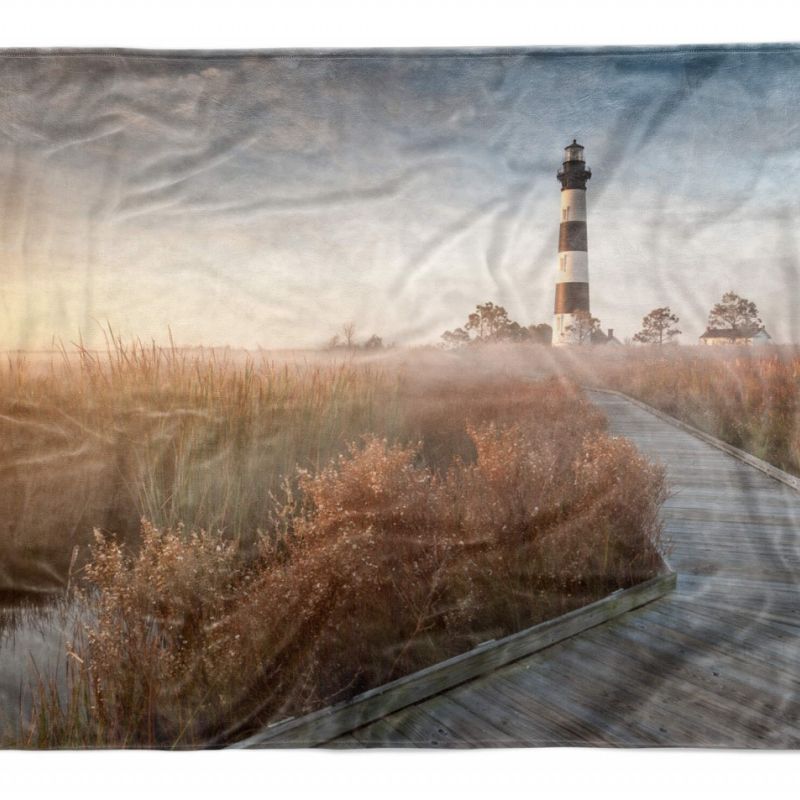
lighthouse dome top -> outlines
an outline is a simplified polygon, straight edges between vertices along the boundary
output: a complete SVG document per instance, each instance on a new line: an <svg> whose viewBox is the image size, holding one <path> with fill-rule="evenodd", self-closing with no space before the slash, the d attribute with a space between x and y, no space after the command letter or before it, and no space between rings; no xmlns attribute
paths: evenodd
<svg viewBox="0 0 800 800"><path fill-rule="evenodd" d="M591 177L591 171L586 165L584 158L584 147L578 143L574 138L572 142L564 150L564 159L562 167L557 173L557 177L562 186L562 190L573 189L586 190L586 183Z"/></svg>
<svg viewBox="0 0 800 800"><path fill-rule="evenodd" d="M573 139L572 143L567 146L564 150L564 162L575 161L584 161L584 147L577 143L576 139Z"/></svg>

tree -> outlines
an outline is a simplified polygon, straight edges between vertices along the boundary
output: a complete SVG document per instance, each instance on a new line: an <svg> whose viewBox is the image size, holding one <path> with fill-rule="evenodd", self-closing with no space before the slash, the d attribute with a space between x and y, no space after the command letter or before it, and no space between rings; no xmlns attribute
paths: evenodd
<svg viewBox="0 0 800 800"><path fill-rule="evenodd" d="M583 310L574 311L573 318L573 322L564 329L574 340L578 344L590 343L592 337L600 328L600 319L591 316L590 312Z"/></svg>
<svg viewBox="0 0 800 800"><path fill-rule="evenodd" d="M724 293L721 301L714 306L709 313L708 324L709 329L731 329L737 337L745 338L753 335L762 327L762 321L759 317L757 307L753 302L741 297L732 291Z"/></svg>
<svg viewBox="0 0 800 800"><path fill-rule="evenodd" d="M531 336L529 328L525 327L514 321L511 321L508 326L502 334L501 338L509 341L518 342L522 342L529 341Z"/></svg>
<svg viewBox="0 0 800 800"><path fill-rule="evenodd" d="M355 345L355 336L356 328L355 323L351 321L344 324L341 329L344 345L348 349L352 349Z"/></svg>
<svg viewBox="0 0 800 800"><path fill-rule="evenodd" d="M661 307L652 310L642 319L642 329L634 335L634 341L647 344L655 344L662 345L665 341L669 342L676 336L680 335L681 331L676 327L680 319L672 313L670 307Z"/></svg>
<svg viewBox="0 0 800 800"><path fill-rule="evenodd" d="M534 343L548 345L552 344L552 338L553 328L548 324L542 323L528 326L529 340Z"/></svg>
<svg viewBox="0 0 800 800"><path fill-rule="evenodd" d="M376 350L383 349L384 345L383 341L381 337L374 334L363 344L364 349L371 350Z"/></svg>
<svg viewBox="0 0 800 800"><path fill-rule="evenodd" d="M467 332L473 332L477 340L481 342L496 341L510 338L512 323L505 308L490 302L475 306L477 310L469 315L465 328Z"/></svg>
<svg viewBox="0 0 800 800"><path fill-rule="evenodd" d="M443 333L441 337L443 341L442 346L446 349L456 349L469 344L471 340L469 333L462 328L457 328L452 331L448 330Z"/></svg>
<svg viewBox="0 0 800 800"><path fill-rule="evenodd" d="M524 326L510 319L505 307L488 302L475 306L475 311L469 315L465 326L446 331L442 335L442 346L446 349L456 349L467 345L503 342L529 342L551 344L552 328L548 325L536 325Z"/></svg>

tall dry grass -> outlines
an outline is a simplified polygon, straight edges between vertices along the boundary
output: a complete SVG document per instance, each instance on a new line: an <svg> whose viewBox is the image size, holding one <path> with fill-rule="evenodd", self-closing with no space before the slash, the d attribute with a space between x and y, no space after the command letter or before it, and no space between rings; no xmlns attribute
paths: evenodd
<svg viewBox="0 0 800 800"><path fill-rule="evenodd" d="M658 508L664 496L664 476L625 441L607 436L603 417L574 388L556 379L537 383L491 364L467 373L446 354L407 366L356 364L302 367L187 362L176 354L118 353L111 367L83 358L60 385L62 410L81 425L135 449L139 471L122 472L127 526L123 536L106 524L96 529L72 609L80 618L78 633L70 643L61 687L44 674L36 685L34 713L13 741L21 746L193 746L232 738L269 721L308 711L586 603L655 574L660 565ZM226 495L252 501L249 513L227 516L200 499ZM46 373L36 395L30 377L17 383L17 393L36 396L39 412L56 378ZM174 466L168 470L148 428L154 414ZM130 524L143 515L137 536L129 536ZM235 474L203 469L208 462ZM49 399L52 420L59 402Z"/></svg>
<svg viewBox="0 0 800 800"><path fill-rule="evenodd" d="M251 541L272 508L271 496L298 465L315 470L364 432L376 430L395 437L399 422L397 377L367 363L310 360L285 363L259 358L130 345L115 340L109 353L97 354L84 349L47 360L9 359L0 369L0 600L63 588L74 544L85 553L94 527L136 541L142 516L160 527L204 528Z"/></svg>
<svg viewBox="0 0 800 800"><path fill-rule="evenodd" d="M748 348L740 347L700 348L639 348L622 362L617 359L594 365L601 383L623 391L796 475L800 475L800 355L795 347Z"/></svg>

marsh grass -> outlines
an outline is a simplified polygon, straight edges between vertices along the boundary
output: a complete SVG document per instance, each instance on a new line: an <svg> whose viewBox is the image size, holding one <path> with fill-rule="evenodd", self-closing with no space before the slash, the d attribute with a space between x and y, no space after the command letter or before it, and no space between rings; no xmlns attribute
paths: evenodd
<svg viewBox="0 0 800 800"><path fill-rule="evenodd" d="M68 646L60 681L45 673L34 677L32 713L11 740L17 746L195 746L229 740L268 722L317 708L602 597L655 574L661 566L659 508L665 492L663 471L646 462L628 442L606 435L604 419L573 386L557 378L533 381L526 371L488 351L480 357L422 353L377 360L287 362L124 345L114 338L109 355L83 351L43 365L8 363L0 385L5 441L2 479L16 499L3 509L11 529L2 550L23 561L37 551L39 568L63 585L73 545L83 554L72 563L75 581L61 608L82 620Z"/></svg>
<svg viewBox="0 0 800 800"><path fill-rule="evenodd" d="M795 347L725 347L710 348L642 348L630 353L625 360L612 359L595 364L601 383L625 392L791 473L800 476L800 355Z"/></svg>
<svg viewBox="0 0 800 800"><path fill-rule="evenodd" d="M372 366L345 361L280 363L266 359L125 344L114 339L109 353L97 354L84 349L40 362L10 359L0 373L0 591L35 592L63 587L73 544L80 544L84 555L94 527L135 541L142 516L162 527L184 525L222 532L228 537L251 539L271 509L271 496L298 466L316 469L361 434L377 429L395 437L399 423L396 378Z"/></svg>

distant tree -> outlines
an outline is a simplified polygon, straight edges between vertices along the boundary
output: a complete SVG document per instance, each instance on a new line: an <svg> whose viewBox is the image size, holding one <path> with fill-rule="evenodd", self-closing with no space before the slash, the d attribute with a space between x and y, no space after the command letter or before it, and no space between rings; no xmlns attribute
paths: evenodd
<svg viewBox="0 0 800 800"><path fill-rule="evenodd" d="M471 340L469 333L462 328L457 328L452 331L448 330L443 333L441 337L443 341L442 346L446 349L456 349L464 346L470 344Z"/></svg>
<svg viewBox="0 0 800 800"><path fill-rule="evenodd" d="M550 345L552 342L552 327L545 323L528 325L529 339L532 343Z"/></svg>
<svg viewBox="0 0 800 800"><path fill-rule="evenodd" d="M370 350L374 350L383 349L384 345L383 341L381 337L374 334L363 344L364 349Z"/></svg>
<svg viewBox="0 0 800 800"><path fill-rule="evenodd" d="M340 347L341 343L340 338L338 334L334 334L329 340L327 344L327 349L336 349Z"/></svg>
<svg viewBox="0 0 800 800"><path fill-rule="evenodd" d="M466 324L462 327L446 331L442 335L442 347L446 349L455 349L469 345L503 342L512 342L517 343L526 342L551 344L552 328L545 324L524 326L515 321L511 320L505 308L489 301L475 306L475 311L469 315Z"/></svg>
<svg viewBox="0 0 800 800"><path fill-rule="evenodd" d="M531 337L529 328L521 325L515 321L511 321L500 338L514 342L522 342L529 341Z"/></svg>
<svg viewBox="0 0 800 800"><path fill-rule="evenodd" d="M654 309L645 316L642 321L642 329L634 335L634 341L641 343L662 345L665 341L669 342L676 336L680 335L681 331L677 327L679 319L668 306Z"/></svg>
<svg viewBox="0 0 800 800"><path fill-rule="evenodd" d="M351 350L355 345L355 339L356 327L353 321L343 324L341 331L344 347Z"/></svg>
<svg viewBox="0 0 800 800"><path fill-rule="evenodd" d="M471 313L465 326L466 331L474 334L476 340L481 342L498 341L511 338L512 332L512 323L505 308L490 302L476 306L475 312Z"/></svg>
<svg viewBox="0 0 800 800"><path fill-rule="evenodd" d="M737 336L744 337L752 336L762 327L762 321L758 315L757 307L753 302L741 297L732 291L724 293L721 301L714 306L709 313L708 324L709 329L731 329Z"/></svg>
<svg viewBox="0 0 800 800"><path fill-rule="evenodd" d="M580 310L573 313L573 323L567 326L565 330L573 337L576 343L580 345L590 343L593 335L600 330L600 320L591 316L590 312L584 310Z"/></svg>

